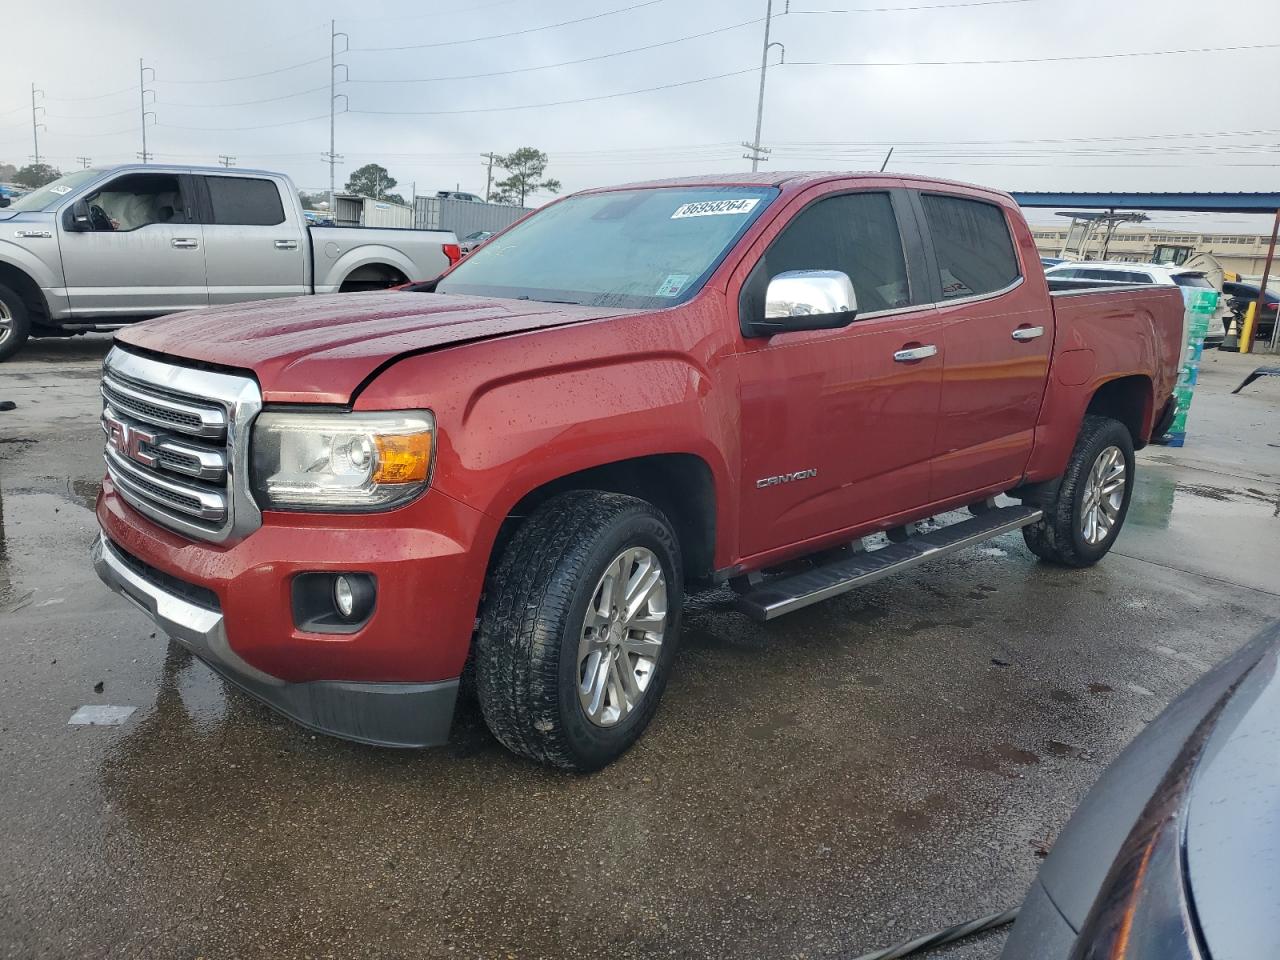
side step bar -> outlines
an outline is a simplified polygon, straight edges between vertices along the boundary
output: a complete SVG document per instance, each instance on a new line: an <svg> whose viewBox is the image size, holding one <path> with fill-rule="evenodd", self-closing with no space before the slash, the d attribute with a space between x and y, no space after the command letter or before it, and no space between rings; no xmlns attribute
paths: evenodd
<svg viewBox="0 0 1280 960"><path fill-rule="evenodd" d="M985 510L972 518L868 552L858 552L823 566L766 582L738 599L738 608L758 622L768 621L889 576L912 569L922 563L968 547L1040 520L1043 515L1042 509L1026 506L1008 506Z"/></svg>

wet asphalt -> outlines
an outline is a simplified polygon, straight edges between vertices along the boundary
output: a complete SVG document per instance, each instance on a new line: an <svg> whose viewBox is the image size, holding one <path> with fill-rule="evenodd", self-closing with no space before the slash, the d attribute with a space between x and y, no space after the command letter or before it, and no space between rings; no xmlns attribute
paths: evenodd
<svg viewBox="0 0 1280 960"><path fill-rule="evenodd" d="M652 729L621 762L588 778L550 772L509 755L490 738L474 705L463 706L450 746L420 753L377 750L312 735L230 689L97 581L85 557L96 528L91 509L102 468L96 377L107 338L39 343L0 369L0 397L19 404L0 416L0 957L324 958L389 957L838 958L1016 904L1073 807L1124 745L1191 681L1280 612L1280 380L1261 380L1234 398L1227 393L1261 358L1207 355L1184 449L1144 450L1130 519L1113 553L1096 568L1076 573L1036 563L1016 533L762 627L737 614L724 590L691 599L677 669ZM69 726L74 710L94 704L137 708L121 726ZM1003 933L935 954L955 959L997 956Z"/></svg>

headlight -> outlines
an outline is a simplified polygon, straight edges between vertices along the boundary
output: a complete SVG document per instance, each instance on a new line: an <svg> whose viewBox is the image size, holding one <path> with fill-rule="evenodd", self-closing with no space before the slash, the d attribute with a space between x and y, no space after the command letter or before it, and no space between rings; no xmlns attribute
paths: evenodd
<svg viewBox="0 0 1280 960"><path fill-rule="evenodd" d="M429 479L434 449L434 417L427 410L392 413L319 413L267 411L259 415L253 429L251 483L261 509L332 511L383 510L409 501L424 489Z"/></svg>

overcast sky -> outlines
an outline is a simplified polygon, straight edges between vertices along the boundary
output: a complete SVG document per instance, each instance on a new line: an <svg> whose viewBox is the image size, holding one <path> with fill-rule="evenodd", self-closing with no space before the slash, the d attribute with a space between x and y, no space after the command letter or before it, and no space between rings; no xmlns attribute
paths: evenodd
<svg viewBox="0 0 1280 960"><path fill-rule="evenodd" d="M746 168L739 142L753 137L765 0L502 0L334 3L327 0L233 0L196 4L46 0L6 14L4 55L0 57L0 161L25 163L32 152L30 85L45 90L41 155L65 170L87 155L96 164L133 160L140 147L138 57L156 72L148 146L160 160L215 164L220 153L234 155L238 165L285 170L305 188L327 188L329 17L350 37L349 82L338 84L351 109L337 117L338 186L358 164L379 160L406 188L484 190L481 153L531 145L545 150L566 190L650 177ZM766 169L874 169L895 144L890 169L939 175L1008 189L1277 190L1280 180L1280 1L1268 0L791 0L774 1L773 38L785 45L787 64L769 70L762 141L775 149ZM1269 49L1010 64L821 67L809 64L1031 59L1271 44ZM499 108L598 97L737 73L663 90L532 109ZM1219 230L1262 231L1257 219L1234 217L1212 221ZM652 45L650 49L547 69L527 70ZM1201 219L1178 214L1159 223L1199 228ZM520 71L465 80L427 78ZM941 6L885 12L866 8ZM519 31L515 37L456 42Z"/></svg>

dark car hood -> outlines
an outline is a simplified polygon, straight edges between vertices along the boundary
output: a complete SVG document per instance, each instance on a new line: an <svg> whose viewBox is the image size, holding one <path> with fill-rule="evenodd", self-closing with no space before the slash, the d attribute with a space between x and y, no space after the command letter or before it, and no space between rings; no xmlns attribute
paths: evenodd
<svg viewBox="0 0 1280 960"><path fill-rule="evenodd" d="M221 366L252 370L267 401L346 403L373 371L400 356L454 344L606 317L634 311L518 300L489 299L399 291L270 300L177 313L117 332L117 341L150 351Z"/></svg>
<svg viewBox="0 0 1280 960"><path fill-rule="evenodd" d="M1247 960L1272 955L1280 943L1280 677L1277 670L1278 651L1275 646L1249 673L1222 712L1205 747L1190 789L1185 840L1187 880L1203 937L1214 960Z"/></svg>
<svg viewBox="0 0 1280 960"><path fill-rule="evenodd" d="M1240 700L1240 694L1248 679L1259 675L1253 671L1274 660L1276 650L1280 648L1280 622L1266 629L1228 659L1220 663L1189 688L1142 731L1101 776L1062 831L1038 876L1046 892L1073 930L1079 931L1118 852L1156 789L1199 724L1225 698L1228 702L1220 723ZM1254 746L1259 752L1269 745L1275 758L1275 739L1268 744L1256 740ZM1220 799L1229 794L1224 790L1211 798Z"/></svg>

